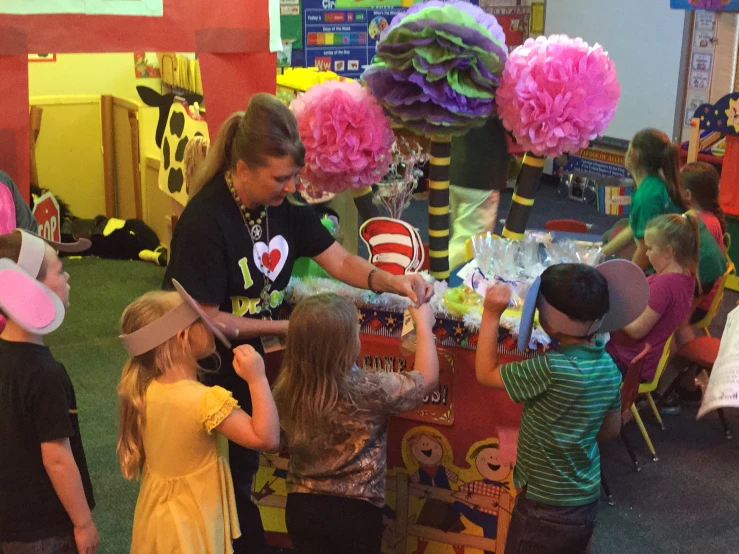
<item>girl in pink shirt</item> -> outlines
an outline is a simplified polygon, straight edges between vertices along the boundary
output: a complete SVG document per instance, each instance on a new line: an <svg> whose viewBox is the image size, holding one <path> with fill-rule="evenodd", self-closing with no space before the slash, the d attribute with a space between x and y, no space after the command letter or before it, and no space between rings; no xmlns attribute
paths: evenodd
<svg viewBox="0 0 739 554"><path fill-rule="evenodd" d="M686 195L686 199L694 210L696 210L720 248L722 253L726 252L723 237L727 230L725 215L718 201L720 177L718 172L711 164L704 162L695 162L685 165L680 173ZM710 291L704 291L705 295L691 319L691 323L699 322L705 316L711 305L717 292L718 280Z"/></svg>
<svg viewBox="0 0 739 554"><path fill-rule="evenodd" d="M649 381L653 378L666 341L686 320L690 313L697 279L700 247L698 219L689 213L684 215L672 214L659 216L651 220L645 229L646 254L656 273L648 277L650 292L648 306L639 318L611 336L606 349L623 372L633 358L640 354L646 342L652 347L644 361L642 380Z"/></svg>

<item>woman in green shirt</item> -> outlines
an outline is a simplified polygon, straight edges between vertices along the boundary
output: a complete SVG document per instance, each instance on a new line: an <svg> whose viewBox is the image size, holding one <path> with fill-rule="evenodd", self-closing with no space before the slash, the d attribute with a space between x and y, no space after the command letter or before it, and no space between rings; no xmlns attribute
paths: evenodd
<svg viewBox="0 0 739 554"><path fill-rule="evenodd" d="M609 256L616 255L634 241L637 246L631 261L646 269L649 265L646 255L646 247L644 243L644 231L649 221L659 215L685 212L687 205L679 179L679 153L666 134L656 129L645 129L638 132L631 141L625 157L625 166L634 178L636 189L631 198L629 228L625 229L604 247L604 255Z"/></svg>

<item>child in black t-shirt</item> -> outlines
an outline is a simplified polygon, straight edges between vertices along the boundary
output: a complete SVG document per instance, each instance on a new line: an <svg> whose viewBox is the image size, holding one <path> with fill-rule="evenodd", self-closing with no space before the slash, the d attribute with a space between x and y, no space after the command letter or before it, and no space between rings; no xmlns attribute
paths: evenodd
<svg viewBox="0 0 739 554"><path fill-rule="evenodd" d="M68 247L54 243L48 244L38 236L17 230L0 237L0 312L8 320L0 336L0 481L0 552L16 554L95 554L100 540L90 512L95 502L80 437L74 389L64 366L57 362L42 338L60 326L68 303L69 279L56 252L50 244L69 251ZM76 243L70 250L78 250L85 245Z"/></svg>

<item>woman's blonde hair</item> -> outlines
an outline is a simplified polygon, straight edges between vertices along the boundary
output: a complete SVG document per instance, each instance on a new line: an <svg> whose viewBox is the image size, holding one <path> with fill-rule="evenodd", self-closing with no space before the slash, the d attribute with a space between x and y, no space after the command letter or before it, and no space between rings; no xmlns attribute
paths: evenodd
<svg viewBox="0 0 739 554"><path fill-rule="evenodd" d="M654 218L646 226L645 233L661 247L670 246L673 250L675 258L679 265L689 270L696 279L700 283L699 271L700 247L700 231L698 217L692 211L684 214L666 214Z"/></svg>
<svg viewBox="0 0 739 554"><path fill-rule="evenodd" d="M345 388L347 373L357 361L358 351L358 313L353 303L335 294L320 294L301 301L292 312L281 370L274 387L274 397L280 416L281 425L289 436L304 436L334 409L344 393L348 392Z"/></svg>
<svg viewBox="0 0 739 554"><path fill-rule="evenodd" d="M146 422L146 410L145 393L152 380L164 375L169 367L178 361L194 359L189 344L188 335L192 327L196 322L185 330L185 340L179 340L174 337L152 350L141 355L130 358L124 366L117 390L119 401L119 427L116 451L123 476L130 480L139 478L146 459L143 443L143 433ZM145 294L133 302L125 309L121 318L120 329L123 334L132 333L157 320L183 301L177 292L156 291Z"/></svg>
<svg viewBox="0 0 739 554"><path fill-rule="evenodd" d="M265 167L269 158L281 158L290 155L297 166L303 167L305 160L305 150L300 138L297 122L290 109L275 96L267 93L258 93L251 98L246 111L233 113L221 126L215 140L212 144L205 159L196 172L190 187L190 197L194 196L207 183L219 173L235 168L238 161L242 160L251 168Z"/></svg>

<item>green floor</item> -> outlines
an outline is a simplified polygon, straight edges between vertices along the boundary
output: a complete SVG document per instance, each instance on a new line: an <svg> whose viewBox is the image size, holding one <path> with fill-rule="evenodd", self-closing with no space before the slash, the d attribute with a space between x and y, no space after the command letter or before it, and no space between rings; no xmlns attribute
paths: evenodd
<svg viewBox="0 0 739 554"><path fill-rule="evenodd" d="M643 443L633 423L626 428L644 468L641 473L634 473L622 445L617 439L603 446L604 468L618 503L613 509L601 502L594 550L596 554L705 552L711 554L736 552L736 522L739 515L739 481L736 477L739 458L739 440L725 441L714 413L697 422L694 411L686 410L681 416L667 419L668 431L662 432L645 413L645 421L661 459L657 464L650 462ZM76 388L83 438L98 504L93 514L101 536L100 554L128 554L131 525L138 485L124 481L118 468L115 453L117 426L117 406L115 388L126 356L117 338L118 318L127 304L142 293L160 287L163 269L143 262L121 262L88 258L65 261L71 277L71 306L63 327L47 339L55 355L68 369ZM737 301L737 293L729 293L711 331L720 335L726 313ZM734 431L739 434L739 410L726 411Z"/></svg>
<svg viewBox="0 0 739 554"><path fill-rule="evenodd" d="M106 554L129 553L131 524L139 484L126 482L118 469L115 451L117 428L117 404L115 390L125 358L125 353L118 340L118 320L125 306L142 293L160 287L164 270L151 264L134 261L114 261L85 258L65 260L65 267L70 275L71 305L62 327L47 338L47 342L58 360L66 366L75 386L80 413L81 431L98 505L93 514L101 537L100 552Z"/></svg>

